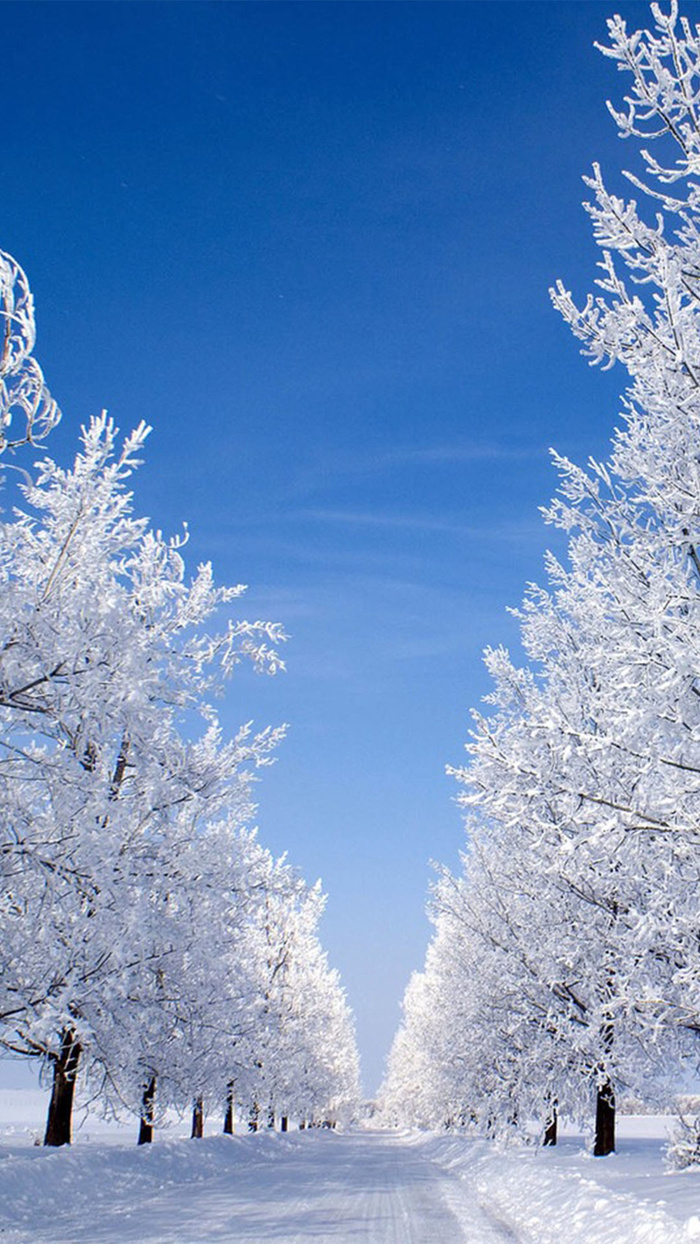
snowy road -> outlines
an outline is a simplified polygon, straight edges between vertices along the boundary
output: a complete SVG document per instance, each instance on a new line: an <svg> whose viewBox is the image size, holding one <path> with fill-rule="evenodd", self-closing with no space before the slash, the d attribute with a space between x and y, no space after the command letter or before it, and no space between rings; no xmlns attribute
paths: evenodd
<svg viewBox="0 0 700 1244"><path fill-rule="evenodd" d="M267 1189L265 1201L250 1219L250 1233L243 1234L243 1239L296 1244L310 1240L348 1242L354 1244L498 1244L518 1237L489 1217L471 1196L465 1183L442 1171L418 1150L407 1148L396 1136L378 1133L361 1133L338 1137L315 1137L289 1157L284 1170L277 1170Z"/></svg>
<svg viewBox="0 0 700 1244"><path fill-rule="evenodd" d="M478 1204L467 1182L447 1172L395 1135L362 1132L344 1136L325 1133L291 1135L268 1145L266 1136L238 1141L214 1137L201 1142L155 1144L150 1151L101 1147L93 1151L17 1154L0 1171L8 1180L0 1222L0 1242L9 1244L172 1244L239 1243L254 1244L323 1244L326 1240L335 1244L502 1244L520 1237ZM18 1176L14 1214L6 1213L12 1203L11 1174ZM19 1166L27 1165L35 1179L20 1176Z"/></svg>
<svg viewBox="0 0 700 1244"><path fill-rule="evenodd" d="M643 1134L649 1120L639 1119L614 1159L592 1159L583 1149L580 1136L564 1137L557 1150L499 1151L487 1143L449 1134L356 1132L345 1135L317 1132L228 1137L213 1135L199 1141L159 1138L154 1145L137 1149L132 1130L107 1139L88 1124L72 1150L49 1151L31 1144L31 1133L0 1136L0 1244L434 1244L700 1244L700 1171L667 1174L663 1164L663 1140Z"/></svg>

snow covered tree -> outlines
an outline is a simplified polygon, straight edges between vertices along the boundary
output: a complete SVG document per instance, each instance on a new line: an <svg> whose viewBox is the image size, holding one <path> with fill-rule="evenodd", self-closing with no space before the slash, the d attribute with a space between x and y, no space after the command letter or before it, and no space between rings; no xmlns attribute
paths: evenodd
<svg viewBox="0 0 700 1244"><path fill-rule="evenodd" d="M679 16L675 2L666 13L652 5L655 30L629 33L621 18L612 18L605 52L633 81L623 109L610 108L622 136L658 144L656 156L643 147L644 173L627 174L652 214L609 192L597 166L588 182L594 198L588 208L603 255L597 295L579 306L561 283L553 292L554 301L594 362L620 363L632 378L609 461L582 468L557 456L561 490L545 516L569 538L566 562L547 557L548 587L530 590L519 616L527 666L519 669L500 648L486 655L495 685L490 711L477 716L468 765L457 774L477 821L465 882L471 935L497 952L509 990L507 1007L487 982L474 1001L491 1016L491 1063L500 1058L499 1081L519 1085L521 1098L537 1092L571 1102L585 1080L597 1091L597 1154L612 1149L615 1085L650 1087L680 1076L681 1059L698 1057L700 958L695 894L700 880L699 800L700 796L700 638L698 602L700 519L700 189L700 29ZM489 900L483 870L486 861L491 880ZM507 1014L506 1026L494 1026L494 1016Z"/></svg>
<svg viewBox="0 0 700 1244"><path fill-rule="evenodd" d="M412 974L402 1001L403 1019L389 1052L386 1075L379 1092L380 1114L387 1124L435 1129L463 1120L469 1113L468 1103L472 1097L471 1086L465 1084L464 1051L469 1049L477 1028L471 1006L471 987L475 965L463 946L449 946L449 932L441 920L427 953L424 972Z"/></svg>
<svg viewBox="0 0 700 1244"><path fill-rule="evenodd" d="M183 1113L194 1100L201 1103L201 1111L219 1104L236 1063L235 1051L260 1021L260 988L255 959L255 912L262 891L274 881L274 863L251 831L239 824L240 809L233 809L219 823L202 822L192 834L189 809L186 815L189 824L180 824L151 870L149 883L138 891L134 899L142 904L137 926L143 931L143 951L131 960L120 986L126 1004L101 1015L99 1055L94 1056L89 1076L104 1105L118 1111L124 1106L141 1116L141 1142L151 1139L153 1126L170 1105Z"/></svg>
<svg viewBox="0 0 700 1244"><path fill-rule="evenodd" d="M60 410L47 388L41 368L33 355L36 335L33 299L25 273L15 259L7 253L0 251L0 323L2 327L2 346L0 354L0 452L29 441L35 443L45 438L60 419Z"/></svg>
<svg viewBox="0 0 700 1244"><path fill-rule="evenodd" d="M51 1060L54 1071L54 1096L47 1133L48 1143L64 1143L78 1057L98 1057L103 1011L123 1006L122 989L135 967L172 952L173 919L163 939L169 891L161 904L152 898L172 877L174 844L196 840L202 820L235 808L242 819L250 814L250 768L265 763L280 734L269 730L254 736L246 726L233 741L223 744L210 700L242 657L273 673L280 663L275 645L282 633L272 624L229 621L222 633L212 633L207 622L215 610L237 600L243 588L216 589L208 564L186 585L181 540L167 541L134 516L126 487L148 431L143 425L117 449L115 426L105 416L91 422L72 471L64 471L48 459L24 490L28 510L0 527L0 763L3 884L1 1020L5 1047ZM202 735L190 742L183 730L195 714L205 721Z"/></svg>
<svg viewBox="0 0 700 1244"><path fill-rule="evenodd" d="M251 1030L248 1069L239 1072L238 1081L241 1102L256 1114L262 1110L272 1122L275 1118L311 1120L347 1118L355 1111L359 1098L358 1061L352 1018L336 972L330 969L318 938L317 926L326 901L318 884L309 888L288 868L288 887L268 886L258 910L262 1008L258 1024Z"/></svg>
<svg viewBox="0 0 700 1244"><path fill-rule="evenodd" d="M522 615L523 642L534 672L515 671L503 653L489 657L498 682L496 718L479 720L470 772L462 775L482 811L538 837L540 857L569 893L584 895L592 912L607 912L606 960L600 990L609 994L600 1027L608 1057L633 1025L646 1052L668 1043L669 1053L698 1029L696 921L692 894L700 877L697 825L700 761L698 746L698 520L700 516L698 394L700 347L697 274L700 255L697 173L700 150L700 36L672 5L667 15L653 5L656 32L629 33L620 17L609 22L610 45L602 50L633 76L624 111L611 110L622 135L661 143L659 157L642 150L650 186L634 173L630 178L655 207L654 224L646 224L637 206L608 193L599 168L588 181L595 200L588 207L603 255L598 295L579 308L561 284L553 299L594 361L622 362L632 379L609 464L590 463L585 471L560 458L561 492L546 517L569 534L569 565L548 559L549 592L531 591ZM675 145L675 163L665 152Z"/></svg>
<svg viewBox="0 0 700 1244"><path fill-rule="evenodd" d="M253 771L268 761L284 730L241 728L232 740L223 740L212 701L241 659L270 674L280 668L278 624L229 620L217 634L212 616L231 607L245 588L216 588L208 563L186 583L182 537L166 540L135 515L128 485L149 431L143 423L119 446L117 430L105 414L83 430L82 447L70 471L47 459L20 486L23 504L0 531L0 1047L48 1062L53 1080L45 1144L69 1143L74 1090L79 1068L90 1092L109 1110L129 1109L141 1117L140 1142L148 1141L163 1110L195 1103L195 1134L200 1136L205 1111L227 1099L227 1124L232 1127L235 1096L283 1095L286 1109L338 1111L356 1100L357 1062L351 1018L336 976L329 970L314 931L323 905L318 887L309 890L284 860L274 861L251 830ZM25 275L12 257L0 252L0 312L5 326L0 364L0 451L42 439L61 417L32 354L35 336L32 298Z"/></svg>
<svg viewBox="0 0 700 1244"><path fill-rule="evenodd" d="M470 846L460 878L443 871L435 887L432 911L437 930L428 951L424 972L411 980L404 1002L404 1022L393 1049L382 1095L385 1112L398 1121L433 1127L447 1124L468 1126L490 1136L537 1135L537 1122L543 1129L556 1101L570 1115L584 1120L601 1073L618 1079L630 1062L639 1075L637 1046L628 1040L618 1041L612 1054L605 1040L606 993L596 986L604 974L609 947L604 910L596 922L582 896L576 902L554 876L548 878L535 844L525 832L515 836L471 822Z"/></svg>

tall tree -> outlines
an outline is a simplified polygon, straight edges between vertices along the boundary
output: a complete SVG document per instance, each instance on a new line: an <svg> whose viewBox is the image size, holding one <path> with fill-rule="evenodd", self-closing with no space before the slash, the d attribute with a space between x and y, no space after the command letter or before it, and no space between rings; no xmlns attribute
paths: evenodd
<svg viewBox="0 0 700 1244"><path fill-rule="evenodd" d="M538 1059L546 1067L546 1041L556 1036L562 1062L555 1097L568 1093L566 1067L586 1073L596 1092L598 1130L594 1152L611 1151L614 1085L676 1076L700 1029L696 894L700 876L700 841L696 827L700 784L699 626L700 428L700 193L695 181L700 153L700 35L672 4L668 12L653 4L654 31L629 32L619 16L609 22L609 44L601 49L632 79L623 109L610 108L622 136L656 146L656 156L642 146L643 169L627 175L648 208L610 193L598 167L586 181L594 196L588 209L602 254L598 293L579 306L561 283L553 292L554 302L594 362L623 365L631 379L609 461L581 468L557 456L561 491L545 515L569 541L565 562L548 556L546 590L531 588L519 616L527 666L518 669L499 648L486 654L495 685L490 710L477 716L468 765L458 773L468 805L479 814L475 840L488 856L493 883L491 905L478 905L477 933L482 942L494 936L493 912L503 925L497 939L521 985L510 997L509 1028L522 1008L525 947L541 1006L550 994L545 1024L527 1024L509 1050L518 1052L511 1079L536 1082ZM479 890L479 857L469 859L467 884ZM569 1036L562 1046L562 994L569 997ZM567 1048L585 1055L570 1060Z"/></svg>
<svg viewBox="0 0 700 1244"><path fill-rule="evenodd" d="M250 767L266 762L280 732L265 731L254 737L246 726L232 742L223 743L209 699L243 656L272 673L280 664L275 645L282 633L273 624L229 621L222 633L212 633L206 624L213 611L239 598L243 588L216 589L208 564L186 585L181 540L167 541L133 516L127 485L148 431L143 425L118 448L115 426L104 415L83 432L83 448L70 472L45 460L36 481L23 486L28 510L0 528L2 599L0 605L0 782L3 786L3 983L0 1007L6 1046L52 1060L56 1084L70 1093L78 1055L99 1047L97 1014L138 962L153 958L151 924L135 925L134 914L145 911L157 877L170 875L172 846L226 806L250 814ZM183 732L185 718L195 713L204 718L204 732L191 743ZM46 1139L54 1144L55 1130L50 1122Z"/></svg>

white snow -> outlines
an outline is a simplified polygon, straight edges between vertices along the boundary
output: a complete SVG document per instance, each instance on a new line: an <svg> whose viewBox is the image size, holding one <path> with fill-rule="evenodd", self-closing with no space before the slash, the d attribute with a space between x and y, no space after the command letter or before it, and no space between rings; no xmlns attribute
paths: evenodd
<svg viewBox="0 0 700 1244"><path fill-rule="evenodd" d="M555 1149L509 1149L501 1152L487 1142L447 1136L422 1137L419 1142L422 1152L473 1189L475 1197L488 1205L512 1232L511 1238L527 1244L676 1244L700 1238L700 1170L669 1173L664 1162L664 1149L672 1118L645 1116L619 1119L617 1154L600 1160L590 1156L580 1135L563 1135Z"/></svg>
<svg viewBox="0 0 700 1244"><path fill-rule="evenodd" d="M665 1119L621 1118L619 1154L605 1160L588 1157L581 1136L565 1135L556 1150L497 1150L486 1142L455 1136L357 1130L343 1135L320 1131L229 1137L210 1135L196 1142L171 1133L140 1149L135 1146L135 1128L105 1128L88 1115L71 1150L47 1150L32 1143L40 1134L45 1093L0 1090L0 1244L180 1244L325 1244L577 1244L679 1244L700 1239L700 1170L668 1175L663 1166Z"/></svg>

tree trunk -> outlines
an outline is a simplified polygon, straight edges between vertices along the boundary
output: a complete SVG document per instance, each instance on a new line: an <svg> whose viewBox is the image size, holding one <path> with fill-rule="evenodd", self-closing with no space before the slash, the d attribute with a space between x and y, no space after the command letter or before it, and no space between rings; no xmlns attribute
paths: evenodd
<svg viewBox="0 0 700 1244"><path fill-rule="evenodd" d="M141 1106L140 1123L137 1145L152 1143L154 1126L153 1122L154 1116L154 1102L156 1087L156 1078L152 1077L144 1089Z"/></svg>
<svg viewBox="0 0 700 1244"><path fill-rule="evenodd" d="M281 1118L281 1132L285 1133L288 1132L288 1118L285 1114Z"/></svg>
<svg viewBox="0 0 700 1244"><path fill-rule="evenodd" d="M259 1107L257 1103L253 1103L250 1109L248 1123L248 1131L253 1133L258 1131Z"/></svg>
<svg viewBox="0 0 700 1244"><path fill-rule="evenodd" d="M230 1081L227 1086L226 1105L223 1128L223 1133L229 1135L234 1135L234 1082Z"/></svg>
<svg viewBox="0 0 700 1244"><path fill-rule="evenodd" d="M204 1116L203 1102L202 1098L196 1098L193 1103L192 1121L191 1138L203 1138Z"/></svg>
<svg viewBox="0 0 700 1244"><path fill-rule="evenodd" d="M71 1143L71 1128L74 1091L80 1056L81 1048L72 1029L64 1029L61 1035L61 1046L60 1053L52 1057L53 1065L53 1082L43 1145L57 1147Z"/></svg>
<svg viewBox="0 0 700 1244"><path fill-rule="evenodd" d="M267 1112L267 1126L268 1130L275 1130L275 1113L274 1106L270 1105Z"/></svg>
<svg viewBox="0 0 700 1244"><path fill-rule="evenodd" d="M595 1139L593 1152L594 1156L607 1156L615 1151L615 1098L613 1086L604 1064L598 1067L599 1075L596 1097ZM612 1051L614 1040L614 1025L610 1013L601 1029L602 1046L607 1055ZM614 992L614 977L611 972L607 985L608 997L612 999ZM617 914L617 908L615 904L613 914L613 921Z"/></svg>
<svg viewBox="0 0 700 1244"><path fill-rule="evenodd" d="M557 1143L557 1132L558 1120L557 1105L556 1101L550 1105L546 1121L543 1139L543 1146L555 1146Z"/></svg>
<svg viewBox="0 0 700 1244"><path fill-rule="evenodd" d="M594 1156L606 1156L615 1151L615 1097L611 1081L607 1079L598 1088L596 1098L596 1110Z"/></svg>

